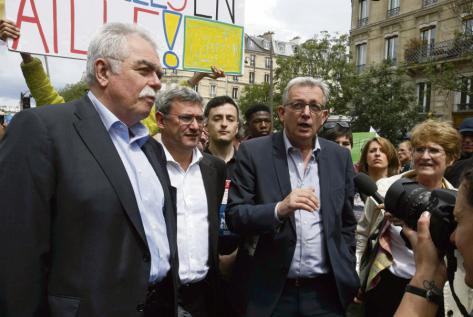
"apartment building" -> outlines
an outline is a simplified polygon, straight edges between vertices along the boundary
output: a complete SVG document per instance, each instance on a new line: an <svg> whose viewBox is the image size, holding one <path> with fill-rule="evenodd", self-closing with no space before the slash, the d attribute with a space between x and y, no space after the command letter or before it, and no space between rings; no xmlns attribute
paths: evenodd
<svg viewBox="0 0 473 317"><path fill-rule="evenodd" d="M276 61L277 57L281 55L288 56L292 55L295 47L299 44L299 37L289 41L282 41L274 40L271 33L266 33L260 36L252 36L245 34L244 74L236 76L230 75L216 80L205 78L195 88L201 95L204 99L204 103L215 96L222 95L226 95L230 96L234 99L239 99L245 86L255 84L269 83L271 76L271 68L275 69L277 66ZM188 71L165 69L165 83L178 83L191 77L193 73Z"/></svg>
<svg viewBox="0 0 473 317"><path fill-rule="evenodd" d="M415 84L419 111L426 113L430 116L453 121L456 126L466 117L473 116L473 65L471 59L473 55L473 17L471 9L465 11L464 3L471 3L471 0L352 0L351 43L351 52L358 71L362 72L366 67L387 60L395 67L399 65L404 65L408 67L410 75ZM454 66L459 74L458 79L466 88L459 92L435 89L429 81L425 71L425 66L433 64L438 70L447 63Z"/></svg>

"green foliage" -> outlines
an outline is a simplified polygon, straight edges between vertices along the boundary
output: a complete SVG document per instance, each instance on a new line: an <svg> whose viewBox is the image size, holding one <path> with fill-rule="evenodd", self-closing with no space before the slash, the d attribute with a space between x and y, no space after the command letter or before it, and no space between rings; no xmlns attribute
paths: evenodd
<svg viewBox="0 0 473 317"><path fill-rule="evenodd" d="M87 91L88 89L88 85L84 82L86 81L80 81L74 84L70 84L66 85L63 89L59 90L59 94L65 99L65 102L69 102L73 100L77 99L83 96Z"/></svg>
<svg viewBox="0 0 473 317"><path fill-rule="evenodd" d="M351 98L353 85L356 80L355 68L349 60L348 48L349 44L348 42L349 38L347 34L333 36L326 32L322 32L319 36L307 41L298 47L293 56L283 57L278 57L277 62L278 67L275 72L276 86L277 90L282 92L289 80L295 77L300 76L320 77L325 79L329 85L331 92L331 96L328 105L332 110L332 113L340 114L344 114L348 113L348 103Z"/></svg>
<svg viewBox="0 0 473 317"><path fill-rule="evenodd" d="M241 96L239 100L239 105L242 116L246 111L249 108L253 105L259 103L265 104L269 106L269 86L268 82L263 84L259 84L249 85L245 86L242 92ZM277 117L277 106L281 104L281 94L276 92L275 92L273 96L273 107L272 105L274 128L279 130L280 126L279 121Z"/></svg>
<svg viewBox="0 0 473 317"><path fill-rule="evenodd" d="M392 67L387 63L383 63L369 68L359 75L356 84L351 102L351 115L353 119L353 131L367 131L371 126L382 136L395 143L417 123L426 118L418 113L414 82L408 76L404 67Z"/></svg>
<svg viewBox="0 0 473 317"><path fill-rule="evenodd" d="M465 84L465 80L472 76L471 75L465 76L459 63L454 62L438 63L434 61L429 61L421 66L423 66L422 71L431 84L433 89L439 93L444 95L445 101L453 92L462 92L467 94L471 94L471 90L469 86ZM462 59L461 63L465 65L471 64L473 61L473 53L462 54Z"/></svg>
<svg viewBox="0 0 473 317"><path fill-rule="evenodd" d="M269 90L269 86L268 82L263 84L257 84L249 85L245 86L243 90L239 100L239 105L242 113L246 113L245 112L248 108L257 103L269 104L268 103Z"/></svg>

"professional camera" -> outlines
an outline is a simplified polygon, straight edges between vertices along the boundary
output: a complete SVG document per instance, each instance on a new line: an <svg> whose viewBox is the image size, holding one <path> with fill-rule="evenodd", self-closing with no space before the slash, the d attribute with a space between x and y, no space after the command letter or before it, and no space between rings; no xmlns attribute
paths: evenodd
<svg viewBox="0 0 473 317"><path fill-rule="evenodd" d="M401 178L390 186L385 196L385 210L394 216L402 220L411 228L417 230L417 221L420 216L425 210L431 212L430 229L431 236L434 244L441 255L446 254L447 250L452 247L449 241L450 236L456 227L456 222L454 221L453 210L455 205L456 195L456 191L445 189L436 189L431 191L414 181L409 179Z"/></svg>

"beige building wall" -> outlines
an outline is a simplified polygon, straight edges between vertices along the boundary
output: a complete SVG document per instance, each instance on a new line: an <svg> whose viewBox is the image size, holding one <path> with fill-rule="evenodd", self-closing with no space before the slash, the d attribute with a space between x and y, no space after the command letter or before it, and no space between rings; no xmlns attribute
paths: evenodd
<svg viewBox="0 0 473 317"><path fill-rule="evenodd" d="M367 0L368 14L367 21L360 21L360 0L352 0L351 48L354 64L358 62L356 45L366 43L366 67L382 62L386 56L386 39L393 36L398 36L397 49L395 54L396 60L395 66L406 62L405 52L408 47L412 47L413 40L419 42L421 38L421 31L435 27L435 46L445 41L453 40L456 35L464 31L464 22L466 18L458 15L452 9L452 0L398 0L399 8L388 12L389 4L396 2L392 0L375 1ZM430 101L430 116L457 121L456 117L472 115L468 113L460 113L455 105L459 97L453 92L448 93L437 91L432 91ZM412 69L412 80L416 83L425 82L426 78L419 63L409 64ZM463 63L460 58L456 60L447 60L454 63L461 73L471 72L472 67L471 62ZM443 64L446 60L436 59L436 63Z"/></svg>

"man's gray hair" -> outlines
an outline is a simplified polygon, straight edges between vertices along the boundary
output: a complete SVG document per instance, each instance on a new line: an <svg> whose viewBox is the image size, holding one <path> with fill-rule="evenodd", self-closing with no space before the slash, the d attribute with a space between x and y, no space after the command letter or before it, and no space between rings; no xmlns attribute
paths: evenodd
<svg viewBox="0 0 473 317"><path fill-rule="evenodd" d="M282 97L282 101L283 105L287 104L288 98L289 90L294 87L318 87L321 89L324 96L323 105L324 106L326 105L330 94L330 90L328 85L322 78L304 77L296 77L289 81L284 90Z"/></svg>
<svg viewBox="0 0 473 317"><path fill-rule="evenodd" d="M171 87L160 91L157 96L156 105L157 110L166 115L170 113L171 106L174 101L186 102L190 102L194 104L199 104L203 109L203 100L201 96L197 92L190 88L183 86L171 86Z"/></svg>
<svg viewBox="0 0 473 317"><path fill-rule="evenodd" d="M96 84L95 65L95 61L100 58L105 59L110 65L112 73L116 73L120 71L121 62L130 55L127 42L129 37L135 35L140 37L149 43L156 52L157 50L157 44L148 33L147 31L137 25L116 22L106 24L99 29L89 44L86 68L85 80L89 85Z"/></svg>

